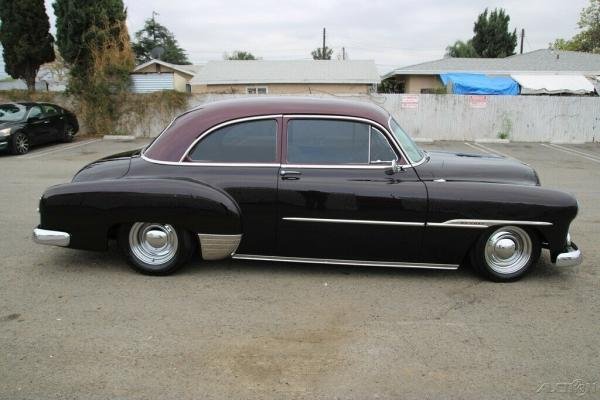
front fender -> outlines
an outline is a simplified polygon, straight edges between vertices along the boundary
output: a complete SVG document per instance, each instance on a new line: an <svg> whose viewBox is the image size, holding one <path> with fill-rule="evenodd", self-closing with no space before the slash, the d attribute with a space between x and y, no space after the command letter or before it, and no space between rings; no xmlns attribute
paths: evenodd
<svg viewBox="0 0 600 400"><path fill-rule="evenodd" d="M39 228L67 232L71 234L70 247L95 250L106 249L109 230L118 224L137 222L156 222L174 225L196 233L235 235L241 233L241 215L239 206L227 193L198 181L178 178L127 178L85 182L77 182L50 187L44 194L40 202L41 223Z"/></svg>
<svg viewBox="0 0 600 400"><path fill-rule="evenodd" d="M578 206L575 198L567 193L538 186L468 182L427 182L429 201L428 223L437 224L453 220L497 220L549 222L550 226L527 226L538 231L541 240L553 253L564 249L570 224L577 214ZM425 248L435 249L438 254L452 254L455 261L463 259L465 255L483 230L472 228L434 226L427 228Z"/></svg>

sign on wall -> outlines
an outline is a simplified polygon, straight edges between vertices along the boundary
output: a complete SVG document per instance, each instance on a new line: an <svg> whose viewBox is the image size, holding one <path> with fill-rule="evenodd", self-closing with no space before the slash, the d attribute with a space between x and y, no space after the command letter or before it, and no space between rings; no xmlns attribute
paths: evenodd
<svg viewBox="0 0 600 400"><path fill-rule="evenodd" d="M474 96L469 96L469 104L471 108L486 108L487 106L487 96L477 95L472 95Z"/></svg>
<svg viewBox="0 0 600 400"><path fill-rule="evenodd" d="M401 108L410 109L414 109L418 108L419 99L419 95L412 95L408 94L410 95L402 95L401 100Z"/></svg>

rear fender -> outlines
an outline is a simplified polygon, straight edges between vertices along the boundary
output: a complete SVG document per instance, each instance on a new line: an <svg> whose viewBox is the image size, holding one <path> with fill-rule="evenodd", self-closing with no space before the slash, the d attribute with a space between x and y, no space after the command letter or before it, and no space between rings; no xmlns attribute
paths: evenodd
<svg viewBox="0 0 600 400"><path fill-rule="evenodd" d="M41 228L71 233L70 247L94 250L106 249L109 229L119 224L138 222L155 222L169 224L197 233L220 235L241 235L241 215L239 206L227 193L198 181L190 179L170 178L136 179L113 179L91 182L77 182L51 187L44 194L40 202Z"/></svg>

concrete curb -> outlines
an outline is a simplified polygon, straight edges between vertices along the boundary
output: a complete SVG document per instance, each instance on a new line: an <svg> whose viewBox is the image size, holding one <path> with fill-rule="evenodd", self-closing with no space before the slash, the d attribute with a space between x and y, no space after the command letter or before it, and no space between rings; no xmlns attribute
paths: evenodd
<svg viewBox="0 0 600 400"><path fill-rule="evenodd" d="M129 135L103 135L103 140L111 141L126 142L134 141L135 140L135 136Z"/></svg>
<svg viewBox="0 0 600 400"><path fill-rule="evenodd" d="M493 143L501 144L505 144L510 143L510 140L508 139L489 139L483 138L481 139L475 139L474 142L477 143L490 143L495 144Z"/></svg>
<svg viewBox="0 0 600 400"><path fill-rule="evenodd" d="M434 139L430 138L414 138L414 141L420 143L434 143L435 141Z"/></svg>

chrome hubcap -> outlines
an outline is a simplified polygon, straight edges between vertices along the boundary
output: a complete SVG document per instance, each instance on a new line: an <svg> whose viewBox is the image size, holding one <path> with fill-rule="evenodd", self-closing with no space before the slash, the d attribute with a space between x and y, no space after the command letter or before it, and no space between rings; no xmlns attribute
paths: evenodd
<svg viewBox="0 0 600 400"><path fill-rule="evenodd" d="M134 256L144 263L155 266L160 266L172 260L176 255L178 248L178 240L176 232L172 226L167 224L147 223L142 223L138 222L133 224L129 233L129 245Z"/></svg>
<svg viewBox="0 0 600 400"><path fill-rule="evenodd" d="M533 247L530 237L523 229L513 226L507 226L498 229L490 235L485 247L485 259L490 268L496 272L502 274L509 274L517 272L526 266L531 257Z"/></svg>

